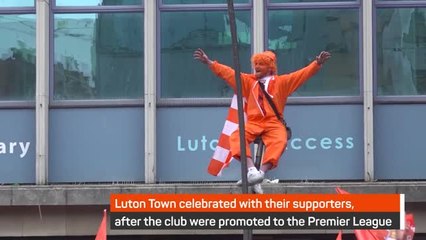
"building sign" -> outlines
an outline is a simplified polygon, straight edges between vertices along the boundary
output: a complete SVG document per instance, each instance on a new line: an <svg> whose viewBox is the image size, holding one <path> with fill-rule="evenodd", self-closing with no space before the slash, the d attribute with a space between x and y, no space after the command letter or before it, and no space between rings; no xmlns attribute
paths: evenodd
<svg viewBox="0 0 426 240"><path fill-rule="evenodd" d="M2 119L2 123L0 126L0 160L1 164L0 171L0 183L6 184L17 183L35 183L35 115L34 110L11 110L5 109L0 111L0 118Z"/></svg>
<svg viewBox="0 0 426 240"><path fill-rule="evenodd" d="M363 166L364 162L363 149L363 123L362 106L354 105L335 105L325 106L321 105L309 106L288 106L285 113L287 122L293 128L293 137L288 143L287 150L282 157L278 167L268 173L268 177L286 180L344 180L363 179ZM207 172L207 167L217 143L217 139L222 129L227 112L227 107L205 107L203 108L162 108L158 110L157 137L157 178L161 181L232 181L240 178L240 164L234 160L229 168L224 170L220 177L210 176Z"/></svg>

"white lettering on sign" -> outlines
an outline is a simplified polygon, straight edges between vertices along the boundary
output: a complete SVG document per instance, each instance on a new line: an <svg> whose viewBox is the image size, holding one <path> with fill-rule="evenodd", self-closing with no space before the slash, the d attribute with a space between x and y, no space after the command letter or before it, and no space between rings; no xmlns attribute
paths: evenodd
<svg viewBox="0 0 426 240"><path fill-rule="evenodd" d="M353 149L355 144L354 141L355 141L354 137L349 136L345 137L341 136L335 137L312 137L302 138L296 137L289 140L287 147L287 149L298 150L307 150L311 151L326 150L330 151L333 150L348 150ZM183 152L187 151L191 152L200 151L214 151L217 145L218 141L217 139L209 139L204 135L194 138L189 138L182 136L178 135L176 139L177 152Z"/></svg>
<svg viewBox="0 0 426 240"><path fill-rule="evenodd" d="M3 154L18 154L20 158L24 158L26 155L28 151L30 146L30 142L0 142L0 157L2 153Z"/></svg>
<svg viewBox="0 0 426 240"><path fill-rule="evenodd" d="M199 139L184 139L180 136L177 137L177 151L181 152L184 151L200 151L198 150L204 151L208 150L210 151L214 151L217 145L218 141L217 139L213 139L209 140L204 135Z"/></svg>

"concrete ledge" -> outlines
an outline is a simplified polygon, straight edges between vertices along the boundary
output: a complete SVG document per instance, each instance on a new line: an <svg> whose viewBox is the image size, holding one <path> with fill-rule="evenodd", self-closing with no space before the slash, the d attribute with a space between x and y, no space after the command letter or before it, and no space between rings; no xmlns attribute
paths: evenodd
<svg viewBox="0 0 426 240"><path fill-rule="evenodd" d="M242 193L241 188L232 183L206 183L204 184L181 183L177 184L133 184L129 185L125 184L85 185L48 185L12 186L0 186L0 206L56 206L105 205L109 205L109 197L111 193L219 193ZM335 193L335 187L339 186L349 192L354 193L402 193L406 194L406 202L426 202L426 182L375 182L369 183L361 182L351 183L345 182L317 183L304 182L300 183L289 183L263 184L264 193Z"/></svg>

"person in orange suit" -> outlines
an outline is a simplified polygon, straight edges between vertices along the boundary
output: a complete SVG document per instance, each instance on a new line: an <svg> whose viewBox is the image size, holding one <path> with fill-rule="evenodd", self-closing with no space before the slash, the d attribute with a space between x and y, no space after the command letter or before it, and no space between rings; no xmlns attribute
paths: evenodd
<svg viewBox="0 0 426 240"><path fill-rule="evenodd" d="M247 160L247 180L249 185L254 185L263 181L266 172L277 167L279 160L287 145L287 132L282 122L276 116L272 108L265 97L263 91L259 88L263 86L267 93L271 98L282 118L287 99L295 91L319 70L321 67L331 56L330 52L323 51L317 56L315 60L305 67L289 74L277 75L276 56L272 51L266 51L252 55L251 62L254 70L253 74L241 73L242 94L246 101L246 108L247 120L245 124L245 129ZM193 54L193 58L204 64L208 65L211 71L233 88L234 92L237 92L236 88L235 71L231 68L216 61L212 61L202 49L196 49ZM262 163L259 170L255 167L249 146L260 135L266 147ZM230 148L232 156L236 159L240 160L240 146L239 131L238 129L230 135Z"/></svg>

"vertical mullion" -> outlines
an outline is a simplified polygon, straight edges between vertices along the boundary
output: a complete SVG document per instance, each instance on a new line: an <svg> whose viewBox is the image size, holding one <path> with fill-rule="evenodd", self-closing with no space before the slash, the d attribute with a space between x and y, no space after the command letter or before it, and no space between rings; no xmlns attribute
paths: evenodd
<svg viewBox="0 0 426 240"><path fill-rule="evenodd" d="M363 100L364 118L364 181L374 181L374 156L373 121L373 50L373 11L373 4L371 0L366 0L362 2L362 11L363 35L362 39L363 43L363 90L364 88L363 94L364 102Z"/></svg>
<svg viewBox="0 0 426 240"><path fill-rule="evenodd" d="M264 0L253 0L253 6L252 13L253 15L252 20L253 24L252 35L253 47L252 51L255 53L261 52L264 50L265 28L265 19Z"/></svg>
<svg viewBox="0 0 426 240"><path fill-rule="evenodd" d="M144 0L144 7L144 56L145 60L144 69L144 96L145 128L145 183L155 183L156 175L156 47L156 15L157 11L156 6L157 1L149 0Z"/></svg>
<svg viewBox="0 0 426 240"><path fill-rule="evenodd" d="M35 121L36 125L36 184L47 184L48 178L48 129L49 97L49 60L50 56L49 51L49 23L50 15L49 0L36 1L36 82L36 95L35 99L36 105L35 109L36 117Z"/></svg>

